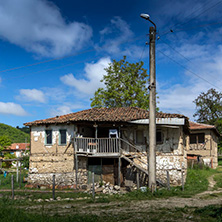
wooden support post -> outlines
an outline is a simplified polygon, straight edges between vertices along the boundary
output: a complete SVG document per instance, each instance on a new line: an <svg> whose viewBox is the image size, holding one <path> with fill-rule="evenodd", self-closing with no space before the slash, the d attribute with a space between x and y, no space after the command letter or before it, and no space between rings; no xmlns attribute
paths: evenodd
<svg viewBox="0 0 222 222"><path fill-rule="evenodd" d="M136 177L137 185L137 189L138 191L140 187L139 174L139 170L137 168Z"/></svg>
<svg viewBox="0 0 222 222"><path fill-rule="evenodd" d="M0 171L4 172L2 170L2 160L0 160Z"/></svg>
<svg viewBox="0 0 222 222"><path fill-rule="evenodd" d="M182 187L182 191L184 191L184 177L182 169L181 172L181 177Z"/></svg>
<svg viewBox="0 0 222 222"><path fill-rule="evenodd" d="M95 189L94 176L94 172L92 172L92 192L93 200L95 197Z"/></svg>
<svg viewBox="0 0 222 222"><path fill-rule="evenodd" d="M193 169L194 161L195 160L192 160L191 165L191 169Z"/></svg>
<svg viewBox="0 0 222 222"><path fill-rule="evenodd" d="M76 153L75 155L75 176L76 182L75 180L76 184L76 190L78 186L78 157Z"/></svg>
<svg viewBox="0 0 222 222"><path fill-rule="evenodd" d="M11 179L11 184L12 196L12 200L14 200L14 176L12 174Z"/></svg>
<svg viewBox="0 0 222 222"><path fill-rule="evenodd" d="M53 181L52 188L52 192L53 200L55 200L55 175L53 175Z"/></svg>
<svg viewBox="0 0 222 222"><path fill-rule="evenodd" d="M119 128L119 134L118 132L119 139L118 137L119 143L119 152L121 156L121 144L120 135L121 137L120 130L120 126Z"/></svg>
<svg viewBox="0 0 222 222"><path fill-rule="evenodd" d="M122 185L121 184L121 157L119 157L118 160L118 186Z"/></svg>
<svg viewBox="0 0 222 222"><path fill-rule="evenodd" d="M170 190L170 180L169 171L167 169L167 189Z"/></svg>
<svg viewBox="0 0 222 222"><path fill-rule="evenodd" d="M18 160L16 162L16 168L17 166L16 173L16 183L18 183L19 173L19 171Z"/></svg>

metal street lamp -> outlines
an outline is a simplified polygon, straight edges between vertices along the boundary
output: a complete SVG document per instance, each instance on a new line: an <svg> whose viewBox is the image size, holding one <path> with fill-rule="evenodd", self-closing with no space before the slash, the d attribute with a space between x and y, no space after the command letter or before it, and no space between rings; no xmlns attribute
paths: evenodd
<svg viewBox="0 0 222 222"><path fill-rule="evenodd" d="M150 16L147 14L142 14L140 15L143 19L147 20L153 24L154 25L150 27L149 32L149 40L150 38L149 47L149 61L150 81L149 88L150 92L149 97L149 147L148 158L146 159L149 159L148 164L149 187L153 193L156 189L156 74L155 53L155 48L156 30L156 26L154 22L150 20Z"/></svg>

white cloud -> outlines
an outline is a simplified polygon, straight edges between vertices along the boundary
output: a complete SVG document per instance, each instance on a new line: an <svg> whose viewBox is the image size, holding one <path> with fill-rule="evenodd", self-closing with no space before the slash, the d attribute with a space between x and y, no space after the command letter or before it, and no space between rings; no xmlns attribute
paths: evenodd
<svg viewBox="0 0 222 222"><path fill-rule="evenodd" d="M170 87L166 88L166 84L160 83L157 90L159 98L159 106L161 111L166 112L170 112L181 113L193 119L193 115L195 112L195 105L193 102L198 96L202 92L207 92L210 88L214 88L218 91L222 91L222 66L221 62L222 52L222 48L219 46L217 50L210 52L215 52L209 57L208 53L197 55L193 58L192 63L188 63L187 68L188 70L184 71L185 75L183 75L183 83L179 83L174 85L169 82L167 84ZM194 48L199 49L196 45ZM189 72L190 69L193 73ZM190 55L193 51L191 50ZM200 47L200 52L202 47ZM198 76L194 75L197 74Z"/></svg>
<svg viewBox="0 0 222 222"><path fill-rule="evenodd" d="M51 116L64 115L72 112L70 107L68 106L63 105L65 106L60 106L56 108L51 110L50 113Z"/></svg>
<svg viewBox="0 0 222 222"><path fill-rule="evenodd" d="M20 96L18 97L21 101L22 100L30 102L33 101L43 103L47 102L46 101L46 99L44 94L41 90L33 89L21 89L20 92Z"/></svg>
<svg viewBox="0 0 222 222"><path fill-rule="evenodd" d="M19 4L17 0L9 0L0 2L0 37L12 43L24 48L28 51L36 53L37 55L51 57L56 57L65 55L79 49L89 40L92 35L92 29L88 25L77 22L67 22L62 16L58 8L53 3L46 0L19 0Z"/></svg>
<svg viewBox="0 0 222 222"><path fill-rule="evenodd" d="M55 116L68 114L73 112L72 110L80 109L85 108L83 105L79 104L75 104L75 105L67 103L67 104L62 105L55 108L55 107L50 110L50 116Z"/></svg>
<svg viewBox="0 0 222 222"><path fill-rule="evenodd" d="M112 19L111 20L109 25L102 30L100 32L101 37L100 41L101 43L100 45L96 45L96 49L98 50L102 50L107 52L110 54L116 54L120 53L123 55L131 55L132 51L136 52L138 51L134 51L134 47L132 50L131 48L132 46L128 44L124 46L124 43L127 43L134 35L126 21L117 16Z"/></svg>
<svg viewBox="0 0 222 222"><path fill-rule="evenodd" d="M0 113L2 114L6 114L20 116L25 116L29 114L21 107L21 105L10 102L6 103L2 102L0 102Z"/></svg>
<svg viewBox="0 0 222 222"><path fill-rule="evenodd" d="M100 59L97 63L87 63L85 66L85 71L84 78L79 79L75 78L73 74L68 74L61 77L60 80L65 84L69 86L73 87L77 90L83 94L88 95L92 95L95 91L98 88L103 86L103 83L99 82L106 73L107 72L103 69L106 68L107 68L109 63L111 63L111 62L110 58L106 57L108 58L104 58Z"/></svg>

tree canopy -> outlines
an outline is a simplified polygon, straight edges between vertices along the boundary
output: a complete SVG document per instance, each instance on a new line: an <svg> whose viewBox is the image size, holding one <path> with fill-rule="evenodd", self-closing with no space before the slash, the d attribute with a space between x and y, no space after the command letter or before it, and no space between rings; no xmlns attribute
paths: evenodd
<svg viewBox="0 0 222 222"><path fill-rule="evenodd" d="M4 135L8 136L9 138L12 142L13 143L22 143L27 142L28 144L30 140L30 136L29 133L22 132L20 129L17 129L11 126L1 123L0 124L0 134L1 136Z"/></svg>
<svg viewBox="0 0 222 222"><path fill-rule="evenodd" d="M5 135L1 136L0 137L0 152L6 148L11 145L12 142L11 141L9 137Z"/></svg>
<svg viewBox="0 0 222 222"><path fill-rule="evenodd" d="M222 93L216 91L215 89L211 88L206 93L202 92L193 102L195 103L196 107L196 113L192 116L197 117L197 122L204 123L212 125L215 125L220 133L222 133ZM220 136L219 141L218 148L222 150L222 139Z"/></svg>
<svg viewBox="0 0 222 222"><path fill-rule="evenodd" d="M197 122L209 124L217 126L218 129L221 133L222 131L222 93L216 91L215 89L211 88L206 93L202 92L193 102L195 103L196 107L196 112L193 117L197 117Z"/></svg>
<svg viewBox="0 0 222 222"><path fill-rule="evenodd" d="M91 101L91 107L98 107L96 108L105 107L130 107L130 106L143 108L144 109L148 109L149 105L148 80L147 70L143 68L143 62L132 63L126 62L126 55L119 61L113 60L105 70L107 74L103 76L102 82L104 83L104 88L100 88L94 93L94 97L90 99Z"/></svg>

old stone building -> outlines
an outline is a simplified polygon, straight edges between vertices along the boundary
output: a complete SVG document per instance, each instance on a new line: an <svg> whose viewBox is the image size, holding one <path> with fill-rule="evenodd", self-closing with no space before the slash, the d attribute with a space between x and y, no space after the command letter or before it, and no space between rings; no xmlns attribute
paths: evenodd
<svg viewBox="0 0 222 222"><path fill-rule="evenodd" d="M212 168L216 168L218 165L218 157L217 153L218 149L218 139L220 135L215 126L204 124L199 123L189 122L190 133L189 140L189 144L187 152L187 157L190 162L194 160L198 162L203 161L204 164Z"/></svg>
<svg viewBox="0 0 222 222"><path fill-rule="evenodd" d="M46 185L52 184L52 175L56 174L56 184L59 186L82 186L91 182L91 175L94 171L96 181L102 180L115 184L130 186L135 182L135 174L139 173L141 185L147 180L147 151L149 148L148 136L149 112L140 108L128 107L120 108L94 108L52 118L25 123L26 126L30 126L31 134L30 164L29 173L29 183L33 184ZM166 183L167 170L169 172L171 185L181 185L182 174L185 179L187 170L187 162L186 157L189 144L189 123L187 117L177 114L173 114L157 113L156 124L157 122L157 130L156 134L157 142L157 155L156 159L157 175L157 181L160 183Z"/></svg>

